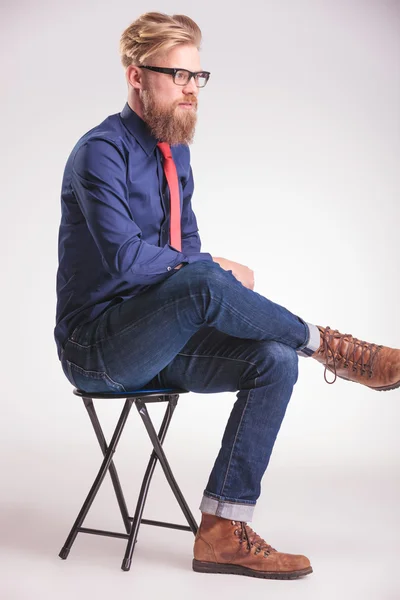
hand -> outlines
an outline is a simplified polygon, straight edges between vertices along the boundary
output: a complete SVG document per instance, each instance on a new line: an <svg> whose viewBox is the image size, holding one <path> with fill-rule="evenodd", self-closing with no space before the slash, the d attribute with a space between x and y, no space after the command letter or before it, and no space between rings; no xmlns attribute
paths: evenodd
<svg viewBox="0 0 400 600"><path fill-rule="evenodd" d="M254 272L249 268L239 263L234 262L224 258L218 257L212 257L214 262L216 262L225 270L232 271L233 275L243 284L243 286L249 289L254 290L255 281L254 278Z"/></svg>

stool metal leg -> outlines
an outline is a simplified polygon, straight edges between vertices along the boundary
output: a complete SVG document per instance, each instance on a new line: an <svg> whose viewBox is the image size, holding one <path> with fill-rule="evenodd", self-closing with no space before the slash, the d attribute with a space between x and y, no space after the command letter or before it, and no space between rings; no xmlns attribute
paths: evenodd
<svg viewBox="0 0 400 600"><path fill-rule="evenodd" d="M153 449L142 483L132 523L132 527L123 562L121 568L126 571L130 569L132 557L137 540L138 531L142 521L142 517L147 496L151 480L153 475L157 460L157 455ZM170 396L170 397L159 432L158 437L163 444L175 407L177 403L178 396ZM136 401L136 405L139 411L138 401Z"/></svg>
<svg viewBox="0 0 400 600"><path fill-rule="evenodd" d="M127 534L129 534L131 527L131 522L128 510L121 486L116 468L112 460L109 467L110 474L124 524ZM91 398L82 397L93 427L104 457L106 455L108 448L106 441Z"/></svg>
<svg viewBox="0 0 400 600"><path fill-rule="evenodd" d="M168 482L188 522L190 528L195 535L197 532L197 524L182 494L174 477L161 445L164 441L179 395L174 395L170 397L163 421L158 436L155 430L147 410L145 403L139 398L135 399L135 404L148 432L154 448L142 484L140 493L124 558L121 566L122 570L127 571L130 569L133 553L137 538L138 530L140 525L150 483L157 460L159 459Z"/></svg>
<svg viewBox="0 0 400 600"><path fill-rule="evenodd" d="M111 440L103 460L102 464L94 482L84 503L62 549L59 554L62 559L66 559L84 520L108 470L127 419L134 399L127 398Z"/></svg>

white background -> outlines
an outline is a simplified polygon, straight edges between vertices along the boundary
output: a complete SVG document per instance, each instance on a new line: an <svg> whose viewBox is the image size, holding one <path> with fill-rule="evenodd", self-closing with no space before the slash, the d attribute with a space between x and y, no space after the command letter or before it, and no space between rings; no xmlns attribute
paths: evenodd
<svg viewBox="0 0 400 600"><path fill-rule="evenodd" d="M121 111L126 100L126 85L118 53L119 34L140 14L149 10L189 14L203 30L202 67L213 72L207 88L200 93L199 120L192 156L196 187L193 202L205 251L246 264L255 271L256 290L311 322L348 332L362 339L395 347L400 345L399 303L400 81L400 2L396 0L197 2L191 0L147 2L72 0L68 2L2 0L0 19L1 73L1 160L2 346L2 417L0 421L0 593L3 599L97 597L144 592L151 598L165 594L239 598L271 593L276 598L354 598L392 600L400 598L400 585L396 579L400 554L398 542L400 390L380 393L338 379L331 387L324 382L322 366L309 359L300 360L300 375L267 472L252 526L279 550L310 555L315 573L302 581L276 582L239 577L198 575L191 571L192 537L187 533L142 527L130 574L119 571L124 541L79 535L66 563L57 556L100 463L100 452L85 411L62 372L53 338L61 178L66 160L78 137L109 115ZM165 444L173 470L195 516L235 395L182 395ZM141 423L134 408L116 459L131 510L151 448ZM144 516L182 522L180 511L158 467ZM108 478L86 522L88 526L121 529ZM108 435L111 431L121 405L98 402ZM153 412L157 423L161 415L157 406Z"/></svg>

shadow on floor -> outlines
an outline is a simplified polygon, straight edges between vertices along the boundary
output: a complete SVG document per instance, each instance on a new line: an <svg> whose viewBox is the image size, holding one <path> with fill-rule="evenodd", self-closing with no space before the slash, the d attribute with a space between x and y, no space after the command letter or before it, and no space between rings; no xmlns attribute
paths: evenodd
<svg viewBox="0 0 400 600"><path fill-rule="evenodd" d="M32 555L39 556L61 560L58 556L74 521L67 522L67 517L62 518L56 513L33 506L13 503L9 504L0 504L0 548ZM174 531L150 526L142 525L133 557L132 570L135 563L160 563L171 568L180 569L186 569L190 566L192 557L191 551L194 538L189 532ZM126 540L80 533L77 537L71 550L67 562L71 560L90 565L99 564L108 566L112 568L120 568L126 545ZM118 526L113 530L122 531L122 527Z"/></svg>

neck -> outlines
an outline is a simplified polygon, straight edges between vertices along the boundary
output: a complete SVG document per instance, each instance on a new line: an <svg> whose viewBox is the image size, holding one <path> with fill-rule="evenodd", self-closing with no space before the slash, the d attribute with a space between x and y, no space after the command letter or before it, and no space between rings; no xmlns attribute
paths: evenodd
<svg viewBox="0 0 400 600"><path fill-rule="evenodd" d="M143 117L142 103L140 100L139 95L134 91L136 90L131 89L128 94L128 98L127 100L128 104L133 111L141 118L144 120Z"/></svg>

